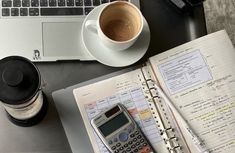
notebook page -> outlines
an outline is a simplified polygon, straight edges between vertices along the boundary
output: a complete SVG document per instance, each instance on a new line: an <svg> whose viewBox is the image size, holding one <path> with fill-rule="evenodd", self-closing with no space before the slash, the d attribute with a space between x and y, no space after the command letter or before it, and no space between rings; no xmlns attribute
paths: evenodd
<svg viewBox="0 0 235 153"><path fill-rule="evenodd" d="M74 90L74 94L77 104L82 115L83 120L85 124L86 128L94 149L95 153L109 153L105 147L93 130L90 124L90 120L104 110L115 104L120 103L124 104L139 126L154 148L159 153L167 153L167 151L158 129L152 115L142 87L142 83L143 77L140 69L138 69L112 78L89 85L79 88Z"/></svg>
<svg viewBox="0 0 235 153"><path fill-rule="evenodd" d="M224 153L235 152L235 131L234 133L235 125L235 73L234 69L235 65L235 51L225 31L219 31L167 51L163 53L150 58L150 61L155 73L156 77L164 90L171 99L179 111L184 117L192 128L198 135L198 136L204 140L207 147L214 153ZM184 130L184 135L193 153L197 151ZM178 118L179 125L182 125Z"/></svg>

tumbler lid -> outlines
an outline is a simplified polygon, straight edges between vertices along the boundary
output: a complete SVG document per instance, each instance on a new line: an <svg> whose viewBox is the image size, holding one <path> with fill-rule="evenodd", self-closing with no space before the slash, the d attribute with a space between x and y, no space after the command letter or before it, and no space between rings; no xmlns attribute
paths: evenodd
<svg viewBox="0 0 235 153"><path fill-rule="evenodd" d="M40 88L41 82L40 74L39 71L35 65L29 60L23 57L17 56L11 56L1 59L0 61L0 101L1 101L6 104L15 105L23 104L23 103L27 102L33 98L36 94Z"/></svg>

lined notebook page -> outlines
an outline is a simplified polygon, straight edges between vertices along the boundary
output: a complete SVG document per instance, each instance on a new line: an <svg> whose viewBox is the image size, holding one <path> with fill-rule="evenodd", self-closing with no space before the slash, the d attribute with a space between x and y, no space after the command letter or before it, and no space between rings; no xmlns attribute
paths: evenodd
<svg viewBox="0 0 235 153"><path fill-rule="evenodd" d="M235 50L225 31L219 31L167 51L163 53L150 58L150 61L155 73L156 77L164 90L171 99L177 108L198 135L204 140L207 147L214 153L230 153L235 152L235 71ZM187 134L184 130L184 135L193 153L197 152L193 145L189 139ZM178 118L179 125L181 125L179 120Z"/></svg>
<svg viewBox="0 0 235 153"><path fill-rule="evenodd" d="M93 118L104 110L118 103L125 105L129 112L140 127L143 132L150 142L155 150L159 153L168 153L164 142L160 135L160 133L156 123L150 110L148 102L145 96L144 91L142 84L144 78L143 78L141 70L137 68L137 70L132 71L112 78L79 88L74 90L73 93L82 116L84 122L95 153L109 153L101 141L95 133L91 126L90 121Z"/></svg>

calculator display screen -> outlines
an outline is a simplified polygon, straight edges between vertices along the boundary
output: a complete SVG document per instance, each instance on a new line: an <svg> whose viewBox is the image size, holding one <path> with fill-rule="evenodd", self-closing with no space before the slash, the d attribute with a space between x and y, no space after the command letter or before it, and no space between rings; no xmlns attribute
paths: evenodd
<svg viewBox="0 0 235 153"><path fill-rule="evenodd" d="M128 119L124 113L120 113L120 114L116 116L107 122L102 125L98 127L101 132L105 137L107 136L121 127L128 123L129 121Z"/></svg>

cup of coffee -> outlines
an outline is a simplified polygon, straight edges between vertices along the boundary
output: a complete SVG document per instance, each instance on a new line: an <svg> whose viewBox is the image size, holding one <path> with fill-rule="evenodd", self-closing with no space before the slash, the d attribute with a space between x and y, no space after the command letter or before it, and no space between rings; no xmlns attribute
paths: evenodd
<svg viewBox="0 0 235 153"><path fill-rule="evenodd" d="M143 22L144 20L141 11L134 5L128 2L122 1L117 1L106 4L99 14L97 20L87 20L85 24L85 28L94 33L97 34L101 42L108 48L115 51L124 50L130 47L137 40L143 29Z"/></svg>

